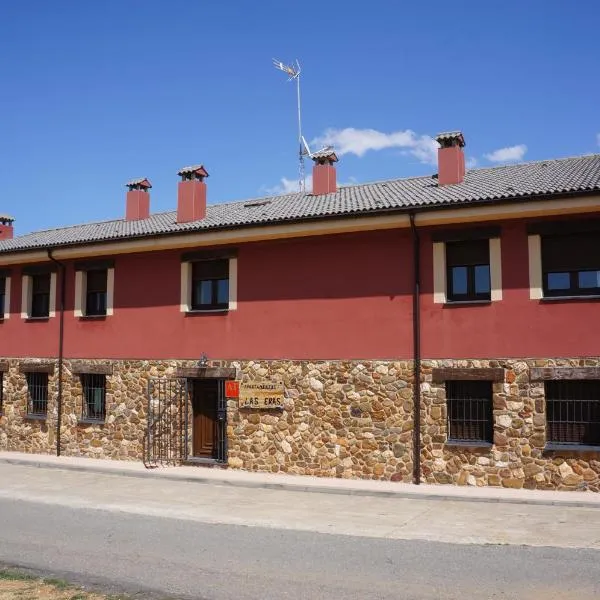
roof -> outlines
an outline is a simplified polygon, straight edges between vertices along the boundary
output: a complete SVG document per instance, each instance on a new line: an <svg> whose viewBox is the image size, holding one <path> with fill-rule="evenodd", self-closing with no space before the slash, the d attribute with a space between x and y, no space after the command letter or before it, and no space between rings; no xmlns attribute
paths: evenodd
<svg viewBox="0 0 600 600"><path fill-rule="evenodd" d="M130 188L136 187L151 188L152 186L150 182L147 178L139 178L137 179L133 179L126 183L126 187L132 187Z"/></svg>
<svg viewBox="0 0 600 600"><path fill-rule="evenodd" d="M334 162L338 161L337 155L332 147L328 147L313 153L310 155L311 159L317 160L322 159L328 159Z"/></svg>
<svg viewBox="0 0 600 600"><path fill-rule="evenodd" d="M438 134L435 139L439 143L444 147L444 142L456 140L462 148L465 146L465 141L462 132L458 131L452 131L450 132L443 132Z"/></svg>
<svg viewBox="0 0 600 600"><path fill-rule="evenodd" d="M35 232L0 242L0 253L162 235L325 218L376 214L490 203L501 201L518 201L529 198L600 192L600 154L472 170L467 171L463 183L439 187L436 177L426 176L377 182L341 187L334 193L315 196L309 193L297 193L207 206L207 215L203 220L185 223L176 223L176 212L159 213L138 221L113 220Z"/></svg>

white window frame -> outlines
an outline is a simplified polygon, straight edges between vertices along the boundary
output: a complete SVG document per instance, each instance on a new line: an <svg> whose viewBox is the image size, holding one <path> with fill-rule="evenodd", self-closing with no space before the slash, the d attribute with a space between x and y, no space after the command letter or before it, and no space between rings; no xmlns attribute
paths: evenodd
<svg viewBox="0 0 600 600"><path fill-rule="evenodd" d="M75 290L74 313L75 317L80 318L88 318L86 312L87 284L87 271L83 270L75 270ZM106 316L112 316L114 313L114 267L107 268ZM89 316L89 318L103 318L104 314L99 316Z"/></svg>
<svg viewBox="0 0 600 600"><path fill-rule="evenodd" d="M22 281L21 308L21 319L31 319L32 297L32 275L22 274ZM57 273L53 270L50 274L49 309L49 313L48 317L40 317L41 319L46 318L54 318L56 315L56 301L57 279Z"/></svg>
<svg viewBox="0 0 600 600"><path fill-rule="evenodd" d="M201 312L205 313L216 312L224 312L221 310L208 310L204 311L192 310L192 266L194 261L185 261L181 263L181 277L180 312L184 313L193 312ZM237 257L228 257L229 281L229 295L227 311L237 310L238 306L237 294L238 276L238 261Z"/></svg>
<svg viewBox="0 0 600 600"><path fill-rule="evenodd" d="M447 293L446 268L446 242L433 242L433 302L436 304L448 304ZM501 301L503 296L502 285L501 241L500 237L490 237L489 242L490 274L490 302Z"/></svg>

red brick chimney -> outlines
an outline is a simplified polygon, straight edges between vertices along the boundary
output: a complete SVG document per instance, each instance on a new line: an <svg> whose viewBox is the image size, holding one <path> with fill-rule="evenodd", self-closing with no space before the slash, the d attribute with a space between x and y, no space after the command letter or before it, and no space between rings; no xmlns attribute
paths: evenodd
<svg viewBox="0 0 600 600"><path fill-rule="evenodd" d="M129 188L126 197L126 221L132 221L146 219L150 217L150 195L148 190L152 187L148 179L144 178L130 181L125 186Z"/></svg>
<svg viewBox="0 0 600 600"><path fill-rule="evenodd" d="M439 133L435 140L441 145L438 151L438 185L442 186L462 183L465 175L465 162L464 151L465 141L463 135L459 130L454 132Z"/></svg>
<svg viewBox="0 0 600 600"><path fill-rule="evenodd" d="M14 237L14 232L12 224L14 220L12 217L5 215L0 215L0 240L11 239Z"/></svg>
<svg viewBox="0 0 600 600"><path fill-rule="evenodd" d="M206 184L203 178L208 177L208 173L202 165L196 165L181 169L177 174L182 178L178 185L177 223L183 223L205 219L206 214L207 197Z"/></svg>
<svg viewBox="0 0 600 600"><path fill-rule="evenodd" d="M313 173L313 195L319 195L337 192L336 175L336 169L334 164L338 159L332 147L316 152L310 157L314 160Z"/></svg>

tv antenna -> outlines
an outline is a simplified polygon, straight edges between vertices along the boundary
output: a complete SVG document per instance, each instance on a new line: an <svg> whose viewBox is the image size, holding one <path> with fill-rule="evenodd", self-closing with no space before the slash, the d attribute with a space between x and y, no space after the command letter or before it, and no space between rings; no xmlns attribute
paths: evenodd
<svg viewBox="0 0 600 600"><path fill-rule="evenodd" d="M273 66L277 69L288 75L288 81L295 81L297 89L297 102L298 124L299 169L299 192L305 192L305 179L304 156L306 154L312 156L302 134L301 107L300 80L301 69L298 59L295 65L287 65L277 59L273 59Z"/></svg>

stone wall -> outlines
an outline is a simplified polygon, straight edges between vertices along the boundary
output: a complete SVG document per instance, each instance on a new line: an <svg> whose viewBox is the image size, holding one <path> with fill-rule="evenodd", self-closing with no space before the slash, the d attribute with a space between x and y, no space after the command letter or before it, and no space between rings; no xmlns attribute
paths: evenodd
<svg viewBox="0 0 600 600"><path fill-rule="evenodd" d="M600 365L600 359L589 359L426 361L422 362L422 481L429 483L449 483L478 486L499 486L514 488L600 491L600 450L591 452L559 451L545 451L546 433L545 395L543 382L530 382L530 367L576 367ZM504 382L493 383L493 418L494 430L492 447L486 448L453 447L445 444L447 437L447 412L445 383L433 383L432 369L449 368L504 368Z"/></svg>
<svg viewBox="0 0 600 600"><path fill-rule="evenodd" d="M411 361L277 361L212 361L213 366L235 368L241 381L283 381L286 390L283 410L238 409L236 400L228 401L228 466L239 469L349 478L363 478L410 482L412 478L413 394ZM600 359L508 360L427 360L422 363L421 388L422 481L428 483L600 491L600 452L545 451L546 421L543 382L530 382L530 367L561 367L600 366ZM80 377L72 373L75 362L66 360L63 387L62 455L142 460L147 418L147 388L150 377L173 377L180 367L194 367L194 361L85 361L111 366L112 374L106 377L106 421L102 424L81 424L82 392ZM454 447L447 444L446 384L432 381L433 368L503 368L504 380L493 384L494 443L491 447L477 448ZM56 453L57 387L56 372L49 377L48 417L45 422L26 419L27 389L25 375L19 371L24 359L8 359L8 370L4 375L4 416L0 417L0 449L36 453Z"/></svg>

